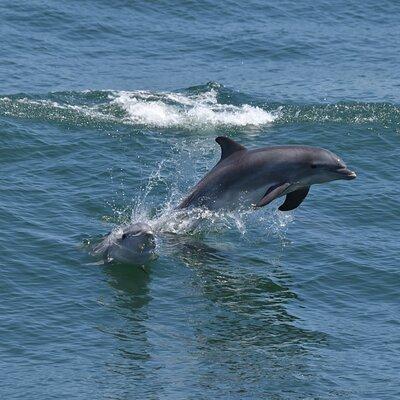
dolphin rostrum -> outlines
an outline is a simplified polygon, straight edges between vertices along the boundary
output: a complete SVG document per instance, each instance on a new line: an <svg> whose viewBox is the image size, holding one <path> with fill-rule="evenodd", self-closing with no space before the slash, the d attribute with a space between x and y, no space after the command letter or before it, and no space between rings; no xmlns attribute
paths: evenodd
<svg viewBox="0 0 400 400"><path fill-rule="evenodd" d="M278 210L287 211L297 208L307 196L311 185L318 184L340 179L349 180L356 178L356 173L348 169L344 163L338 156L326 149L308 146L275 146L256 149L248 149L228 137L216 137L216 142L221 146L221 157L218 163L202 178L177 208L204 207L211 210L226 209L232 209L240 207L263 207L279 197L286 196L285 200Z"/></svg>

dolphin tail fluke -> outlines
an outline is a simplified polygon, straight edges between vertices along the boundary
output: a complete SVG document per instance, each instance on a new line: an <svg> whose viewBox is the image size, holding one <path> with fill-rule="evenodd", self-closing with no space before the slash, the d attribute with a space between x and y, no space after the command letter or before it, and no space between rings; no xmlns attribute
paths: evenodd
<svg viewBox="0 0 400 400"><path fill-rule="evenodd" d="M298 207L303 201L307 195L309 191L310 187L308 186L294 191L288 194L287 194L286 198L284 202L279 208L280 211L289 211L294 209Z"/></svg>

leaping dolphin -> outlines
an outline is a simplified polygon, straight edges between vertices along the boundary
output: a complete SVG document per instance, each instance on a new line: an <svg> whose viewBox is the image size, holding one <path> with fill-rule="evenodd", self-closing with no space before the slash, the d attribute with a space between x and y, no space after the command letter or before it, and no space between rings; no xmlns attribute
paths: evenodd
<svg viewBox="0 0 400 400"><path fill-rule="evenodd" d="M282 211L288 211L297 208L303 201L307 195L311 185L318 184L340 179L349 180L356 178L356 173L348 169L342 160L336 155L330 151L322 148L307 146L275 146L256 149L247 149L242 145L227 137L220 136L215 139L221 148L221 157L219 161L197 184L186 198L179 204L178 209L193 207L203 207L213 210L224 209L229 210L240 207L263 207L279 197L286 196L284 203L278 209Z"/></svg>

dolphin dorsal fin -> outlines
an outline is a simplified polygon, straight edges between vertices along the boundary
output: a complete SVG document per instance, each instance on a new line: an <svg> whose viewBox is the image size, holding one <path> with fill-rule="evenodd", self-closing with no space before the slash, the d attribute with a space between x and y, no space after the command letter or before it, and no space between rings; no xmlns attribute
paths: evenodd
<svg viewBox="0 0 400 400"><path fill-rule="evenodd" d="M221 149L221 157L220 162L234 153L239 151L246 150L246 148L240 144L229 138L224 136L220 136L215 139L215 141L220 145Z"/></svg>

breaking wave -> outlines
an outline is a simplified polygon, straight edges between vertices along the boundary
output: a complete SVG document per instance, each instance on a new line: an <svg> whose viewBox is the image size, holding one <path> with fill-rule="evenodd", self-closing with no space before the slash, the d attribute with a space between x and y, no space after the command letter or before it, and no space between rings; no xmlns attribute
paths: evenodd
<svg viewBox="0 0 400 400"><path fill-rule="evenodd" d="M113 92L110 96L112 103L117 105L123 109L126 113L124 120L127 123L141 124L150 126L168 128L176 126L198 128L204 126L246 126L250 125L257 126L268 124L273 122L278 116L276 113L269 112L259 107L246 104L238 105L218 103L218 91L213 88L205 92L193 94L173 93L154 93L146 91L122 92Z"/></svg>
<svg viewBox="0 0 400 400"><path fill-rule="evenodd" d="M400 120L400 106L395 104L381 103L348 102L311 104L296 104L271 102L231 90L217 83L207 84L171 92L161 92L141 90L129 91L103 91L95 90L56 92L44 95L26 94L19 94L0 97L0 116L48 121L71 126L92 126L102 129L112 128L116 125L132 126L139 129L180 129L190 131L199 131L218 128L260 130L269 125L321 123L343 123L361 125L378 124L382 126L394 126L399 132Z"/></svg>
<svg viewBox="0 0 400 400"><path fill-rule="evenodd" d="M231 127L260 126L271 123L278 118L278 114L272 111L268 111L258 106L240 102L229 102L230 95L228 90L217 84L208 84L194 88L190 88L180 92L123 91L101 91L61 92L51 93L46 96L30 95L23 94L0 97L0 115L31 119L47 120L76 125L84 125L119 124L157 128L170 128L177 127L185 129L198 129L223 126Z"/></svg>

